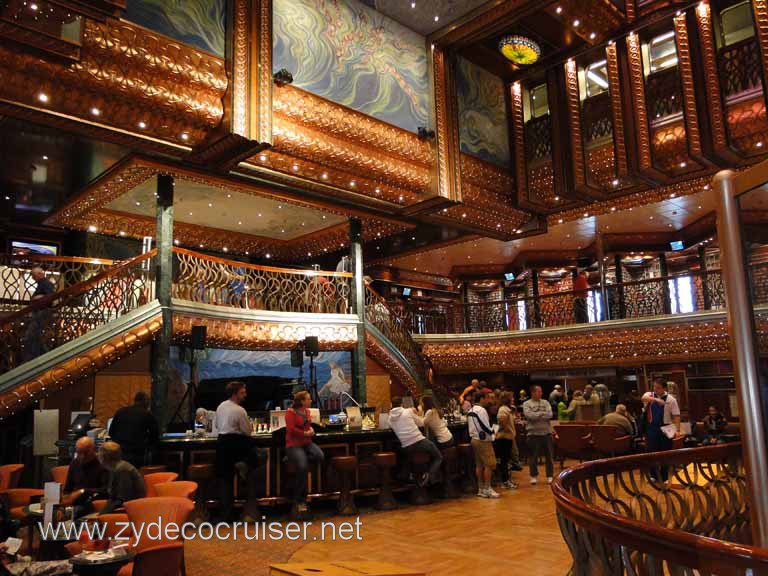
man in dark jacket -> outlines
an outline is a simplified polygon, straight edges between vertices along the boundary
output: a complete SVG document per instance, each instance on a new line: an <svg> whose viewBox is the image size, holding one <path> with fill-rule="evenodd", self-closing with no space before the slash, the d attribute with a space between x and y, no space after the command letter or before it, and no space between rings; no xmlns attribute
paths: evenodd
<svg viewBox="0 0 768 576"><path fill-rule="evenodd" d="M727 420L717 407L713 406L709 406L707 415L703 418L703 422L706 435L702 443L706 445L713 444L719 444L724 443L722 436L726 429L728 424Z"/></svg>
<svg viewBox="0 0 768 576"><path fill-rule="evenodd" d="M140 391L135 394L133 405L121 408L116 412L109 429L109 437L119 444L122 450L123 458L138 468L145 465L147 449L157 442L159 434L159 427L156 419L149 411L149 396L144 392Z"/></svg>

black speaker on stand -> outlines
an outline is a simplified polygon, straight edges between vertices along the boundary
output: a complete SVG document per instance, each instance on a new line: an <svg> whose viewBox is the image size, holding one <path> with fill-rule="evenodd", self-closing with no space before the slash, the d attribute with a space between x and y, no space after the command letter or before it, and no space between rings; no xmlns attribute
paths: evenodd
<svg viewBox="0 0 768 576"><path fill-rule="evenodd" d="M317 336L307 336L303 342L305 355L310 358L309 391L315 406L320 406L320 401L318 393L318 387L316 369L314 363L314 359L319 353L319 341Z"/></svg>
<svg viewBox="0 0 768 576"><path fill-rule="evenodd" d="M169 428L178 418L181 423L186 423L190 429L194 430L195 424L195 408L197 393L198 378L197 369L197 361L196 350L205 350L207 337L207 327L204 325L195 325L191 327L190 345L190 349L183 349L188 355L188 360L190 368L190 379L186 390L169 422ZM182 409L188 397L190 400L189 414L186 415L182 414Z"/></svg>

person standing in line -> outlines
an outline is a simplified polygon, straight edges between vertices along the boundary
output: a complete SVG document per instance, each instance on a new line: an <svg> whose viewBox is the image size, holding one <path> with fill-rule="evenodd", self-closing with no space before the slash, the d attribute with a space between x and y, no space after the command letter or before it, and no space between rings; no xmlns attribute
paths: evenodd
<svg viewBox="0 0 768 576"><path fill-rule="evenodd" d="M478 496L485 498L499 498L500 496L491 486L492 475L497 463L493 447L493 432L490 423L487 407L492 401L484 391L480 390L474 394L474 404L469 412L467 421L471 444L474 453L478 486Z"/></svg>
<svg viewBox="0 0 768 576"><path fill-rule="evenodd" d="M499 458L500 466L500 474L503 488L515 489L519 486L510 479L510 467L513 466L520 468L517 460L516 431L514 419L514 414L512 410L512 396L510 392L504 391L501 396L499 409L497 416L499 431L496 437L495 444L496 452Z"/></svg>
<svg viewBox="0 0 768 576"><path fill-rule="evenodd" d="M680 410L676 398L667 392L667 384L663 379L657 378L653 384L653 391L643 395L642 400L645 405L646 437L647 452L657 452L671 450L674 440L668 436L663 429L667 426L674 425L678 433L680 429ZM660 465L651 469L651 477L652 481L660 480L665 483L668 479L668 466Z"/></svg>
<svg viewBox="0 0 768 576"><path fill-rule="evenodd" d="M549 402L542 399L542 388L537 385L531 388L531 399L525 402L523 406L523 412L527 422L527 441L530 451L529 463L530 479L531 484L537 484L538 468L538 456L544 452L547 482L551 484L554 472L553 457L553 444L550 421L552 417L552 411Z"/></svg>
<svg viewBox="0 0 768 576"><path fill-rule="evenodd" d="M324 459L324 452L313 442L314 430L312 426L310 409L311 403L311 396L305 389L294 394L292 407L288 409L285 416L286 428L286 459L295 466L293 497L297 513L301 514L307 512L307 471L309 462L321 464Z"/></svg>
<svg viewBox="0 0 768 576"><path fill-rule="evenodd" d="M110 438L121 446L123 458L139 469L146 464L148 449L155 445L159 437L159 427L156 417L149 411L150 399L146 392L140 391L135 394L133 404L118 409L113 418L108 431Z"/></svg>
<svg viewBox="0 0 768 576"><path fill-rule="evenodd" d="M588 306L587 302L589 289L588 272L586 268L577 274L573 282L574 300L574 315L576 323L588 323Z"/></svg>
<svg viewBox="0 0 768 576"><path fill-rule="evenodd" d="M553 389L549 396L549 402L552 408L553 414L556 414L558 405L563 398L563 389L561 385L557 383Z"/></svg>
<svg viewBox="0 0 768 576"><path fill-rule="evenodd" d="M238 380L227 383L225 390L228 398L218 406L214 420L214 427L218 432L216 451L215 471L220 487L221 513L223 521L230 521L233 510L233 476L236 469L243 480L247 480L248 466L244 461L251 449L250 437L252 432L252 426L245 409L242 405L247 395L246 385Z"/></svg>
<svg viewBox="0 0 768 576"><path fill-rule="evenodd" d="M33 311L25 331L23 356L25 361L31 360L49 351L49 340L47 332L52 320L51 310L44 306ZM30 275L37 285L31 297L32 304L56 292L54 284L47 278L44 270L37 266L30 270Z"/></svg>

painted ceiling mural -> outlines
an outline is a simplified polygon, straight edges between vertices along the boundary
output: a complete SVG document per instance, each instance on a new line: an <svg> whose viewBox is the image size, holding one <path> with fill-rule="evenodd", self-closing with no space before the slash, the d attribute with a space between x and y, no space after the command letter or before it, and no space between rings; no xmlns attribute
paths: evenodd
<svg viewBox="0 0 768 576"><path fill-rule="evenodd" d="M508 128L503 80L463 58L458 57L456 69L456 81L459 119L460 146L462 151L484 160L506 167L510 166L510 154Z"/></svg>
<svg viewBox="0 0 768 576"><path fill-rule="evenodd" d="M424 37L356 0L273 0L273 64L275 71L284 68L292 73L295 86L407 130L416 131L418 126L426 126L428 122L429 87L426 46Z"/></svg>
<svg viewBox="0 0 768 576"><path fill-rule="evenodd" d="M185 43L189 44L223 58L225 54L226 30L226 0L129 0L125 15L125 19Z"/></svg>

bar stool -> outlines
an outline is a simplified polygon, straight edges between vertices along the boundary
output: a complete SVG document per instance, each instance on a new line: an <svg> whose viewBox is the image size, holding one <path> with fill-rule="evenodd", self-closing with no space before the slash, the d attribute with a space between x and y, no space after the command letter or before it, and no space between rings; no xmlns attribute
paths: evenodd
<svg viewBox="0 0 768 576"><path fill-rule="evenodd" d="M409 456L413 474L419 480L428 469L430 461L430 453L420 451L411 453ZM410 502L415 505L422 505L431 503L432 499L426 487L421 485L417 482L410 495Z"/></svg>
<svg viewBox="0 0 768 576"><path fill-rule="evenodd" d="M381 485L377 501L376 508L380 510L391 510L397 508L397 504L392 491L392 470L397 464L397 457L395 452L380 452L373 455L375 465L379 471L380 481Z"/></svg>
<svg viewBox="0 0 768 576"><path fill-rule="evenodd" d="M193 514L193 522L198 524L208 520L209 516L207 505L207 497L210 491L210 487L215 479L215 472L213 464L192 464L187 467L187 478L191 481L197 482L199 488L195 504L195 508Z"/></svg>
<svg viewBox="0 0 768 576"><path fill-rule="evenodd" d="M477 484L477 480L475 476L474 453L470 443L462 443L457 446L460 462L460 468L463 482L462 491L466 494L472 494L476 493L478 489Z"/></svg>
<svg viewBox="0 0 768 576"><path fill-rule="evenodd" d="M459 498L460 494L456 487L455 482L457 473L458 451L455 445L441 450L443 458L441 466L442 480L442 498L451 499Z"/></svg>
<svg viewBox="0 0 768 576"><path fill-rule="evenodd" d="M147 465L149 466L144 466L139 469L140 474L143 476L150 474L164 472L168 472L167 466L163 465Z"/></svg>
<svg viewBox="0 0 768 576"><path fill-rule="evenodd" d="M351 490L351 475L356 470L357 464L357 456L336 456L331 459L332 465L339 474L342 480L342 484L338 506L338 513L341 515L353 515L357 514L357 510Z"/></svg>

